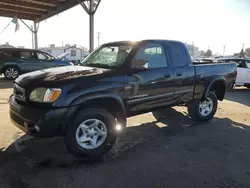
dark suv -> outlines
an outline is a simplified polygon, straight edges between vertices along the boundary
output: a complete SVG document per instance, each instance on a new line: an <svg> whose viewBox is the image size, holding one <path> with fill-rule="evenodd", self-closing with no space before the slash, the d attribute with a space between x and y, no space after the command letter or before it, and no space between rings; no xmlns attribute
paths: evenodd
<svg viewBox="0 0 250 188"><path fill-rule="evenodd" d="M19 75L24 73L48 68L61 66L70 65L70 63L66 61L64 61L57 59L50 55L42 51L30 49L8 48L4 48L0 49L0 74L4 74L5 78L12 80L16 79Z"/></svg>

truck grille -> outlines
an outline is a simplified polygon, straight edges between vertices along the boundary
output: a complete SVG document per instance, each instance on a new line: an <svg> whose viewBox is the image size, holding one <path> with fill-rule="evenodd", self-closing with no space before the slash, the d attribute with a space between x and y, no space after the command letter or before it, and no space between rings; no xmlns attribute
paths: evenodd
<svg viewBox="0 0 250 188"><path fill-rule="evenodd" d="M13 91L15 99L19 100L20 101L25 102L25 89L17 84L15 82L14 86Z"/></svg>

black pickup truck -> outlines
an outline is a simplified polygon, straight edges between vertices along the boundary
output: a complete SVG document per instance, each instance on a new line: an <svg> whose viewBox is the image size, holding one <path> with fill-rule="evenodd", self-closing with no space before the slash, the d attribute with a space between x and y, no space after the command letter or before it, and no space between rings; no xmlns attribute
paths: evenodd
<svg viewBox="0 0 250 188"><path fill-rule="evenodd" d="M37 71L22 75L15 80L14 87L14 93L10 98L10 116L13 123L26 133L38 137L46 137L63 136L67 148L75 157L103 155L114 145L118 132L126 126L126 118L134 115L151 111L165 107L179 105L186 105L191 119L199 121L208 121L213 117L217 109L217 99L222 101L228 84L235 81L237 72L235 63L192 65L191 59L185 46L182 42L163 40L145 40L137 42L131 42L125 41L108 43L101 46L94 51L82 62L82 66L68 66Z"/></svg>

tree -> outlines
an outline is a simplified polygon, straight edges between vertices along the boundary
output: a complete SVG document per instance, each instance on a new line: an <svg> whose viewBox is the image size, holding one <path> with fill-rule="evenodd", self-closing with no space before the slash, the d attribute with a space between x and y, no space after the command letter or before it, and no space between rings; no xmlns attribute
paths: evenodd
<svg viewBox="0 0 250 188"><path fill-rule="evenodd" d="M239 56L239 53L234 53L233 56L237 56L235 57Z"/></svg>
<svg viewBox="0 0 250 188"><path fill-rule="evenodd" d="M201 50L200 52L199 50L199 54L202 58L205 54L205 51Z"/></svg>
<svg viewBox="0 0 250 188"><path fill-rule="evenodd" d="M207 57L211 57L212 56L212 52L209 48L205 53L204 56Z"/></svg>
<svg viewBox="0 0 250 188"><path fill-rule="evenodd" d="M239 54L239 57L244 57L245 56L245 52L242 50L244 49L242 49Z"/></svg>
<svg viewBox="0 0 250 188"><path fill-rule="evenodd" d="M245 55L249 57L250 57L250 48L246 48L245 51Z"/></svg>

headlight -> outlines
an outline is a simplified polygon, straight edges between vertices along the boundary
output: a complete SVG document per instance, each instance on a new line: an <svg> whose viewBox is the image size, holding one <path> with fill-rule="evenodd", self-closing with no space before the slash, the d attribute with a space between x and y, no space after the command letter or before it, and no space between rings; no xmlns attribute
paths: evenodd
<svg viewBox="0 0 250 188"><path fill-rule="evenodd" d="M60 96L61 94L61 89L55 88L38 88L34 89L31 93L29 98L31 101L38 102L43 102L48 103L56 101Z"/></svg>
<svg viewBox="0 0 250 188"><path fill-rule="evenodd" d="M69 62L70 64L70 65L74 66L74 63L73 62Z"/></svg>

